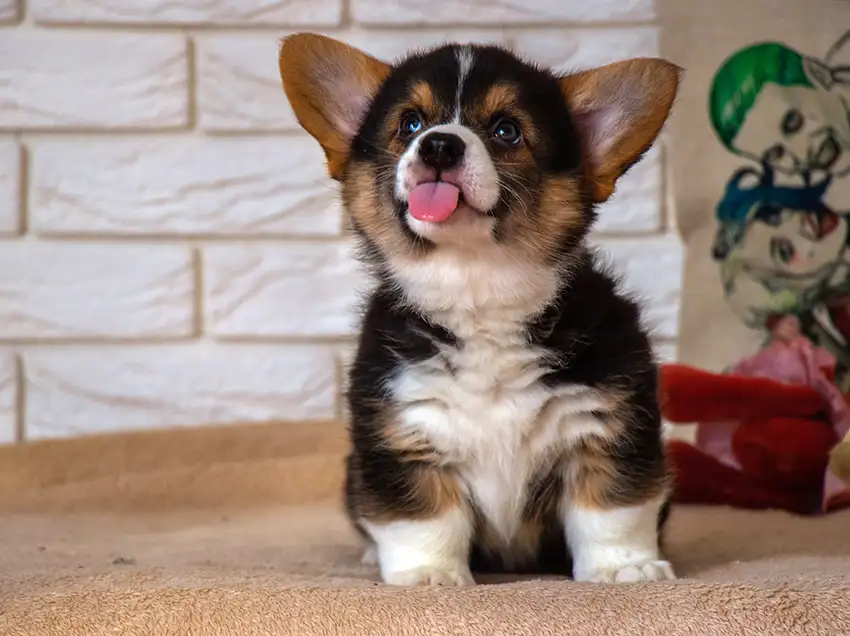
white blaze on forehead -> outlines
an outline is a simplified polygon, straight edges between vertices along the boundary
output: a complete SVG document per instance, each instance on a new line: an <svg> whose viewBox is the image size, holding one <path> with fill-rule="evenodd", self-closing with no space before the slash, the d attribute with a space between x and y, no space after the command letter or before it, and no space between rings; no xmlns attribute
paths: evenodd
<svg viewBox="0 0 850 636"><path fill-rule="evenodd" d="M454 122L459 124L461 116L461 101L462 93L465 81L469 74L474 64L474 54L472 46L466 45L458 48L456 52L456 57L459 65L457 91L456 89L455 117Z"/></svg>

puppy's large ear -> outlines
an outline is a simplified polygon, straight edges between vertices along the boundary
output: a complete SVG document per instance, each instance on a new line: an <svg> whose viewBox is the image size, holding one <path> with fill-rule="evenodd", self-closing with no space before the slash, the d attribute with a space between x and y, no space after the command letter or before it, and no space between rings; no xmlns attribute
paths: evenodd
<svg viewBox="0 0 850 636"><path fill-rule="evenodd" d="M570 75L560 79L561 87L580 137L594 187L594 198L598 203L607 200L613 192L617 180L652 144L661 130L673 104L680 80L681 69L667 61L651 58L641 58L610 64L599 68Z"/></svg>
<svg viewBox="0 0 850 636"><path fill-rule="evenodd" d="M301 126L320 143L325 152L330 176L337 180L341 178L349 154L351 141L356 134L378 89L391 70L389 65L357 49L331 38L314 34L301 33L284 38L280 50L279 65L284 91Z"/></svg>

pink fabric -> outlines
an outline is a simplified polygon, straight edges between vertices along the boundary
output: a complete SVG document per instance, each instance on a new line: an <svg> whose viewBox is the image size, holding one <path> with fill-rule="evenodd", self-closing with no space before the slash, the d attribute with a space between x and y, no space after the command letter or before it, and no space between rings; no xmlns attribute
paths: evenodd
<svg viewBox="0 0 850 636"><path fill-rule="evenodd" d="M786 316L775 326L771 343L752 356L743 359L730 369L730 373L755 377L762 377L789 384L802 384L814 388L828 401L832 425L839 439L843 439L850 427L850 412L845 397L825 373L824 369L832 369L836 361L830 353L823 349L815 346L799 332L799 325L794 317ZM725 422L699 423L697 427L696 446L725 464L737 469L741 468L732 451L732 438L740 422ZM825 475L822 510L826 510L828 501L839 493L850 492L850 486L828 471Z"/></svg>

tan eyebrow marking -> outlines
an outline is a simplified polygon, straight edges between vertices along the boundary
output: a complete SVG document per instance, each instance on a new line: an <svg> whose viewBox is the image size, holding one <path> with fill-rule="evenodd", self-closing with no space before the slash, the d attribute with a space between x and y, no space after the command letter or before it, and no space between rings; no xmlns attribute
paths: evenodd
<svg viewBox="0 0 850 636"><path fill-rule="evenodd" d="M427 113L432 114L439 110L435 94L430 84L424 81L419 81L411 88L411 95L413 103L417 105Z"/></svg>
<svg viewBox="0 0 850 636"><path fill-rule="evenodd" d="M481 107L483 111L481 114L485 117L491 116L495 112L512 108L516 102L516 90L514 86L507 84L496 84L489 89L482 103Z"/></svg>
<svg viewBox="0 0 850 636"><path fill-rule="evenodd" d="M491 86L485 96L474 105L473 110L470 114L479 121L487 122L497 113L503 113L507 116L516 119L521 126L525 139L532 143L536 142L539 134L537 128L528 113L518 106L518 89L515 85L508 83L501 83Z"/></svg>

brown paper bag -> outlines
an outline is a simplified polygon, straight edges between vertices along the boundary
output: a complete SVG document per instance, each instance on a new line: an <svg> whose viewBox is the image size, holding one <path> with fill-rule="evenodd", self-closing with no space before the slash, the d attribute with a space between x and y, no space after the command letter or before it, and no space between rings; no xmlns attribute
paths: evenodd
<svg viewBox="0 0 850 636"><path fill-rule="evenodd" d="M780 315L795 314L805 335L837 358L840 387L850 388L850 177L850 0L659 0L662 27L662 54L685 69L684 82L666 136L677 222L687 250L683 292L679 356L682 361L718 372L757 350L763 342L768 328Z"/></svg>

